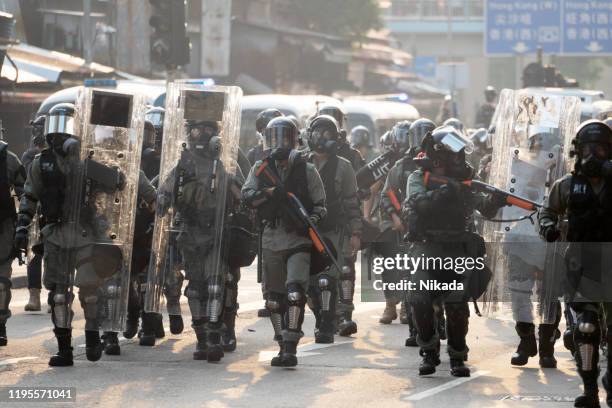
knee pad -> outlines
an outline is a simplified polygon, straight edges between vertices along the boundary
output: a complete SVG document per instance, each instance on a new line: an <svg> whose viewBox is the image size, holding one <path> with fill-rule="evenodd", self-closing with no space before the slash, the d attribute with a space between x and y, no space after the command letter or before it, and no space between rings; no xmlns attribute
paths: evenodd
<svg viewBox="0 0 612 408"><path fill-rule="evenodd" d="M287 316L287 329L295 331L300 330L301 324L303 319L303 315L305 302L305 295L302 288L298 285L294 283L287 284L287 303L288 307Z"/></svg>
<svg viewBox="0 0 612 408"><path fill-rule="evenodd" d="M199 319L205 317L205 311L202 307L202 302L205 298L201 290L194 285L190 283L185 290L185 295L188 299L188 303L193 319Z"/></svg>
<svg viewBox="0 0 612 408"><path fill-rule="evenodd" d="M270 318L276 338L281 335L282 329L282 318L283 308L282 301L278 297L280 296L270 296L270 299L266 300L266 307L270 314Z"/></svg>
<svg viewBox="0 0 612 408"><path fill-rule="evenodd" d="M578 369L584 372L596 369L599 357L599 346L601 333L600 331L598 314L594 311L588 310L584 310L578 314L577 323L574 330L574 341L576 348L575 358L577 363Z"/></svg>
<svg viewBox="0 0 612 408"><path fill-rule="evenodd" d="M353 292L355 275L349 266L343 266L340 276L340 293L342 301L347 302L351 302L353 298Z"/></svg>
<svg viewBox="0 0 612 408"><path fill-rule="evenodd" d="M330 310L331 306L332 292L334 288L335 281L329 276L324 274L319 277L318 282L319 290L320 292L321 310L325 312Z"/></svg>
<svg viewBox="0 0 612 408"><path fill-rule="evenodd" d="M52 313L52 319L55 326L62 328L70 328L72 319L71 302L72 300L67 293L53 291L49 293L49 304L51 305Z"/></svg>
<svg viewBox="0 0 612 408"><path fill-rule="evenodd" d="M223 286L216 284L209 284L207 288L208 301L207 306L207 315L209 319L209 322L213 323L217 322L221 313L222 302L223 292Z"/></svg>

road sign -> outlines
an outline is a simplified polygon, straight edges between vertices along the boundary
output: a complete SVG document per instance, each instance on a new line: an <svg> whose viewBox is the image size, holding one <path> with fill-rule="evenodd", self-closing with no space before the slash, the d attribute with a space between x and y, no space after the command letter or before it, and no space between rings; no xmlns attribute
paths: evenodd
<svg viewBox="0 0 612 408"><path fill-rule="evenodd" d="M563 39L563 53L575 55L612 54L612 1L563 0L563 24L564 28Z"/></svg>
<svg viewBox="0 0 612 408"><path fill-rule="evenodd" d="M486 10L485 51L486 55L509 55L535 53L538 47L542 46L544 53L561 53L561 31L560 27L561 15L561 7L560 0L488 0Z"/></svg>
<svg viewBox="0 0 612 408"><path fill-rule="evenodd" d="M566 55L597 55L612 54L612 1L568 0L486 0L485 55L509 55L532 54L536 52L538 47L542 47L544 53Z"/></svg>
<svg viewBox="0 0 612 408"><path fill-rule="evenodd" d="M419 75L424 78L435 78L436 72L436 67L438 58L434 56L415 56L413 60L411 71Z"/></svg>

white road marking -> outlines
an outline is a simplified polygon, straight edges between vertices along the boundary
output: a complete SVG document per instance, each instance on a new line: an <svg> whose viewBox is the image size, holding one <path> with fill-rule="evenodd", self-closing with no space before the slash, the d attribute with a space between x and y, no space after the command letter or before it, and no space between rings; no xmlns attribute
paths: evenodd
<svg viewBox="0 0 612 408"><path fill-rule="evenodd" d="M25 357L13 358L4 360L0 360L0 366L3 366L18 363L22 361L25 361L38 359L38 357L32 356L29 356Z"/></svg>
<svg viewBox="0 0 612 408"><path fill-rule="evenodd" d="M432 396L462 384L473 380L481 376L485 375L489 373L489 371L477 371L469 377L458 378L441 385L416 394L409 395L401 399L407 401L418 401Z"/></svg>

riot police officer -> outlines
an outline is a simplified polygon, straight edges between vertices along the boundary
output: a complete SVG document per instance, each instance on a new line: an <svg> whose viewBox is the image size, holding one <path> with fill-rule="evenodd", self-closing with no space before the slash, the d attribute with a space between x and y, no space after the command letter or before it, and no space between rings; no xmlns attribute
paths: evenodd
<svg viewBox="0 0 612 408"><path fill-rule="evenodd" d="M263 159L265 155L264 152L263 133L269 122L273 119L284 115L277 109L273 108L269 108L260 112L257 116L255 123L256 127L257 137L258 142L257 145L250 149L247 153L247 158L252 165L257 161Z"/></svg>
<svg viewBox="0 0 612 408"><path fill-rule="evenodd" d="M327 204L327 216L319 223L319 229L325 238L329 239L344 259L350 259L359 250L362 227L361 214L357 193L355 174L348 160L336 156L337 142L339 129L336 120L330 116L321 115L311 121L307 130L308 142L312 154L309 160L317 169L324 185ZM345 267L340 272L333 268L323 272L317 270L311 285L310 295L313 300L313 311L317 319L315 338L316 343L332 343L334 339L334 326L335 312L336 290L340 288L339 305L340 316L347 316L354 308L352 303L354 283L350 268Z"/></svg>
<svg viewBox="0 0 612 408"><path fill-rule="evenodd" d="M406 187L409 175L417 169L414 161L421 148L421 144L426 135L433 131L436 126L432 121L426 118L420 118L409 125L407 133L404 126L398 126L394 131L396 142L402 148L403 156L398 160L390 171L380 196L383 224L382 231L390 228L395 232L396 238L403 237L406 231L401 219L401 208L396 207L397 203L402 203L406 197ZM409 325L410 336L406 341L406 346L416 346L416 330L413 321L410 307L403 302L400 314L400 321ZM395 309L395 303L389 304L389 301L380 321L384 324L388 324L397 317Z"/></svg>
<svg viewBox="0 0 612 408"><path fill-rule="evenodd" d="M362 168L366 163L360 152L355 148L351 147L347 139L347 132L345 128L347 119L347 115L342 106L334 105L328 104L330 105L325 105L319 108L318 115L328 115L332 117L337 121L340 130L338 137L337 155L344 158L350 162L355 172Z"/></svg>
<svg viewBox="0 0 612 408"><path fill-rule="evenodd" d="M25 311L41 311L40 297L42 273L42 259L43 251L42 242L33 243L32 248L33 255L28 264L27 269L29 297L28 303L24 307ZM46 143L44 134L45 120L45 116L42 115L30 122L31 128L31 137L30 146L24 153L21 160L23 164L27 174L34 158L38 154L46 147ZM38 230L44 226L44 219L38 213Z"/></svg>
<svg viewBox="0 0 612 408"><path fill-rule="evenodd" d="M374 158L373 151L373 147L370 138L370 133L367 127L359 125L354 127L351 131L350 140L350 146L354 149L358 150L366 162L368 162Z"/></svg>
<svg viewBox="0 0 612 408"><path fill-rule="evenodd" d="M485 99L485 103L483 103L477 112L475 120L475 128L489 128L496 108L496 101L498 94L497 90L492 86L487 86L484 91Z"/></svg>
<svg viewBox="0 0 612 408"><path fill-rule="evenodd" d="M104 320L112 330L122 318L121 313L116 307L124 288L118 282L130 273L126 260L130 257L129 228L120 231L114 228L130 221L136 196L132 183L137 183L142 190L148 182L132 172L127 153L133 142L132 134L140 135L141 130L126 127L125 123L138 124L137 115L144 114L144 98L135 98L129 116L116 127L107 126L121 114L112 108L118 106L108 99L103 103L94 102L114 96L89 89L81 100L78 111L69 103L58 104L51 108L46 122L45 133L48 148L35 158L30 168L20 204L15 244L19 248L27 247L28 228L39 204L46 223L43 231L45 271L44 284L48 290L54 328L59 350L49 361L50 366L72 366L73 362L71 342L72 334L72 285L79 287L79 298L85 317L85 339L87 360L99 361L103 350L99 330ZM106 166L104 155L94 156L98 146L106 149L119 148L112 156L113 167ZM84 129L87 143L88 157L81 161L81 145L84 141L79 129ZM100 203L122 202L126 205L119 211L103 204L98 206L98 199ZM81 127L81 119L103 122L102 129L91 123L89 127ZM99 307L103 302L106 314L101 315ZM129 159L139 164L140 157ZM118 95L119 100L125 101L125 95ZM121 243L110 244L117 237ZM141 143L137 138L138 151Z"/></svg>
<svg viewBox="0 0 612 408"><path fill-rule="evenodd" d="M25 246L13 247L13 241L15 230L16 213L14 198L11 191L18 197L22 196L26 176L24 167L18 157L8 149L8 144L0 140L0 264L0 346L7 346L6 322L11 315L9 305L11 298L11 284L12 262L17 257L16 250L24 250Z"/></svg>
<svg viewBox="0 0 612 408"><path fill-rule="evenodd" d="M465 155L469 142L454 128L449 126L438 128L424 138L422 146L423 153L415 160L419 169L411 174L408 179L406 197L403 207L403 218L408 230L408 238L412 243L411 251L426 257L454 258L459 257L484 257L482 238L471 232L470 218L476 208L485 215L492 217L503 204L497 198L474 193L463 188L459 181L471 178L473 171L466 162ZM439 355L440 341L435 329L434 306L443 301L447 319L447 349L450 357L451 375L460 377L469 376L471 370L464 364L468 351L466 341L469 313L467 300L471 297L477 298L480 294L468 294L469 281L479 277L475 270L460 274L435 265L418 268L412 276L418 289L411 292L410 298L413 316L418 331L417 340L423 360L419 368L419 375L431 375L440 363ZM420 286L420 282L426 282L431 280L448 283L459 280L465 282L465 287L454 291L434 290ZM427 174L446 176L448 182L439 187L429 184Z"/></svg>
<svg viewBox="0 0 612 408"><path fill-rule="evenodd" d="M263 236L263 280L266 296L266 306L270 312L270 318L274 331L274 340L278 342L280 347L279 354L270 361L272 366L292 367L297 365L297 345L303 334L301 328L304 316L304 309L309 282L310 262L312 243L307 237L304 224L297 221L288 201L289 192L298 198L307 211L310 222L316 224L325 217L325 190L319 174L313 164L307 163L298 151L298 130L294 122L285 118L279 117L270 121L264 133L264 149L270 149L269 157L255 163L242 190L243 201L250 207L257 209L259 217L265 221Z"/></svg>
<svg viewBox="0 0 612 408"><path fill-rule="evenodd" d="M576 159L573 171L555 182L539 216L540 236L550 243L558 240L562 236L560 221L567 216L567 229L565 233L569 246L565 254L567 267L567 279L570 289L568 296L572 310L577 314L577 322L574 329L575 357L578 372L583 382L585 392L575 399L575 407L599 407L598 391L599 361L599 347L602 329L599 318L600 307L604 310L608 327L606 340L609 344L612 338L612 305L605 289L610 286L604 283L609 275L609 269L601 270L601 265L591 261L610 256L604 243L612 242L612 191L610 187L612 172L612 130L603 122L596 120L589 120L580 125L572 142L573 148L573 155ZM602 381L607 393L607 404L612 407L612 355L608 353L608 367ZM600 276L593 285L589 285L589 277Z"/></svg>

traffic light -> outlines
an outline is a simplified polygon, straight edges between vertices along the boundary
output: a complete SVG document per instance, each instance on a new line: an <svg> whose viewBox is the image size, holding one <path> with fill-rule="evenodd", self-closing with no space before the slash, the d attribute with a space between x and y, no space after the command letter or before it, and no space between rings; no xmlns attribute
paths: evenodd
<svg viewBox="0 0 612 408"><path fill-rule="evenodd" d="M190 45L186 30L186 0L150 0L152 11L151 17L149 22L154 31L151 37L151 58L153 62L170 67L174 67L188 64L190 60Z"/></svg>

